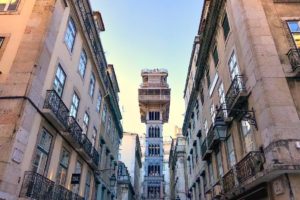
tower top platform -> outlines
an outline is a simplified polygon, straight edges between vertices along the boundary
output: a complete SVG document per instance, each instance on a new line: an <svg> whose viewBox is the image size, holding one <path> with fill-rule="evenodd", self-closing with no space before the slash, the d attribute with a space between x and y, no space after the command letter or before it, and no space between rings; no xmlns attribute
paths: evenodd
<svg viewBox="0 0 300 200"><path fill-rule="evenodd" d="M138 91L139 104L140 108L141 120L142 122L146 122L147 118L147 113L150 111L159 111L161 114L161 120L163 123L168 122L169 117L170 95L170 89L168 83L167 84L168 71L164 69L143 69L141 72L142 79L143 81Z"/></svg>

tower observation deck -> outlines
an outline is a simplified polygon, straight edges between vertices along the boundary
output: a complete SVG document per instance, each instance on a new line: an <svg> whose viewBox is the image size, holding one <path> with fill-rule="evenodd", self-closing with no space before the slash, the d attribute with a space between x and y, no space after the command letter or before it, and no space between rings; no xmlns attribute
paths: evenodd
<svg viewBox="0 0 300 200"><path fill-rule="evenodd" d="M142 79L143 81L138 91L138 95L141 119L141 123L142 122L146 124L146 141L145 156L144 169L145 173L143 185L143 199L149 200L153 200L164 199L164 177L162 173L163 169L163 124L167 122L169 118L170 96L170 89L167 83L168 74L167 70L161 69L144 69L141 73Z"/></svg>

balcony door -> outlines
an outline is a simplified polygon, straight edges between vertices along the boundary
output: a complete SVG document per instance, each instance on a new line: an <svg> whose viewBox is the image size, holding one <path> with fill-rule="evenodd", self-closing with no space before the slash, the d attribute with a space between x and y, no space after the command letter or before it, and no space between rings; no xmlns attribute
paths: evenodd
<svg viewBox="0 0 300 200"><path fill-rule="evenodd" d="M241 132L243 143L243 147L245 154L249 153L249 152L257 150L256 149L255 138L254 136L253 129L249 122L244 120L241 120L240 124Z"/></svg>

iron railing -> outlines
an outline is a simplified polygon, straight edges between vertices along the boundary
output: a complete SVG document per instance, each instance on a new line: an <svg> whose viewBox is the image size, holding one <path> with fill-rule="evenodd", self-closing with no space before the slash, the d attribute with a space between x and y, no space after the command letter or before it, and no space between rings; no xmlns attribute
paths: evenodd
<svg viewBox="0 0 300 200"><path fill-rule="evenodd" d="M235 178L234 169L230 169L223 177L222 179L223 185L223 189L224 193L226 193L233 189L235 186Z"/></svg>
<svg viewBox="0 0 300 200"><path fill-rule="evenodd" d="M293 71L300 67L300 49L290 49L288 53L287 54L289 60L292 67L292 69Z"/></svg>
<svg viewBox="0 0 300 200"><path fill-rule="evenodd" d="M87 155L91 156L92 155L92 151L93 147L91 142L88 138L86 134L82 134L81 137L81 148L85 151Z"/></svg>
<svg viewBox="0 0 300 200"><path fill-rule="evenodd" d="M24 179L22 185L20 193L20 197L27 198L29 198L39 200L43 200L47 199L52 200L84 200L84 198L79 196L80 195L76 194L60 185L55 184L54 182L43 176L35 172L30 171L26 171L24 175Z"/></svg>
<svg viewBox="0 0 300 200"><path fill-rule="evenodd" d="M51 110L60 122L61 123L66 127L68 126L68 123L69 111L67 107L59 96L55 90L47 90L46 95L46 96L43 108Z"/></svg>
<svg viewBox="0 0 300 200"><path fill-rule="evenodd" d="M213 123L210 127L209 132L208 130L207 141L207 146L209 150L212 150L215 145L220 141L220 139L219 134L218 136L214 130L214 128Z"/></svg>
<svg viewBox="0 0 300 200"><path fill-rule="evenodd" d="M206 160L209 154L210 154L210 149L209 151L207 147L207 143L206 138L201 145L201 152L202 160Z"/></svg>
<svg viewBox="0 0 300 200"><path fill-rule="evenodd" d="M246 92L246 88L244 82L244 77L241 75L236 75L232 81L230 88L229 88L225 97L226 107L229 109L233 109L234 105L234 101L235 102L237 97L243 92Z"/></svg>
<svg viewBox="0 0 300 200"><path fill-rule="evenodd" d="M237 176L238 181L240 184L242 183L251 177L255 176L257 173L263 170L264 156L262 152L260 151L251 151L239 162L235 165Z"/></svg>
<svg viewBox="0 0 300 200"><path fill-rule="evenodd" d="M100 159L100 157L98 151L94 148L93 147L91 158L92 156L92 160L95 165L98 166Z"/></svg>
<svg viewBox="0 0 300 200"><path fill-rule="evenodd" d="M80 126L74 117L70 116L69 115L68 124L68 131L73 139L73 143L72 144L76 145L74 146L80 145L81 141L82 128Z"/></svg>

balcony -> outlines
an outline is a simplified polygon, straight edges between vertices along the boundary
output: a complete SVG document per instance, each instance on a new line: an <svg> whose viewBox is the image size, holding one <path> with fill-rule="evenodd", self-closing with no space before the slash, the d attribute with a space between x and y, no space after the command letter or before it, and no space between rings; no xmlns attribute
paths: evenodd
<svg viewBox="0 0 300 200"><path fill-rule="evenodd" d="M226 193L232 190L235 186L235 177L234 170L232 169L230 170L224 175L222 179L223 185L223 189L224 193Z"/></svg>
<svg viewBox="0 0 300 200"><path fill-rule="evenodd" d="M76 200L84 200L84 198L74 193L60 185L56 185L54 182L39 174L31 171L26 171L24 177L20 193L20 197L23 198L27 198L39 200L50 199L54 199L65 200L69 199Z"/></svg>
<svg viewBox="0 0 300 200"><path fill-rule="evenodd" d="M170 101L170 89L139 89L139 102L145 103L166 102L166 103Z"/></svg>
<svg viewBox="0 0 300 200"><path fill-rule="evenodd" d="M234 79L232 81L230 88L229 88L225 97L226 107L228 110L228 115L229 117L233 117L236 113L235 113L234 109L237 109L247 98L247 93L244 80L244 76L240 75L236 75Z"/></svg>
<svg viewBox="0 0 300 200"><path fill-rule="evenodd" d="M64 103L55 90L47 90L46 95L45 101L43 107L43 112L48 118L58 129L59 130L63 131L67 129L68 123L69 111L65 104Z"/></svg>
<svg viewBox="0 0 300 200"><path fill-rule="evenodd" d="M216 145L219 144L220 140L220 138L218 134L214 131L214 128L213 123L210 127L209 132L208 130L207 141L207 146L209 150L213 150Z"/></svg>
<svg viewBox="0 0 300 200"><path fill-rule="evenodd" d="M251 151L239 162L235 165L237 175L237 179L240 184L244 182L248 179L255 176L257 173L263 170L264 156L262 152L258 151Z"/></svg>
<svg viewBox="0 0 300 200"><path fill-rule="evenodd" d="M292 67L293 72L294 71L298 68L300 67L300 49L290 49L288 53L287 54L289 60Z"/></svg>
<svg viewBox="0 0 300 200"><path fill-rule="evenodd" d="M162 175L158 176L145 176L144 179L146 181L164 181L164 176Z"/></svg>
<svg viewBox="0 0 300 200"><path fill-rule="evenodd" d="M86 134L81 134L81 138L80 145L81 145L79 151L80 151L82 156L96 169L97 169L99 161L99 154L95 148L93 146L91 142L88 138Z"/></svg>
<svg viewBox="0 0 300 200"><path fill-rule="evenodd" d="M212 151L207 148L207 144L206 139L205 139L202 144L201 146L201 150L202 160L208 160Z"/></svg>
<svg viewBox="0 0 300 200"><path fill-rule="evenodd" d="M69 115L68 122L68 127L67 131L62 132L62 134L66 140L70 142L74 148L79 149L80 147L81 138L82 130L81 128L74 117L70 116Z"/></svg>

